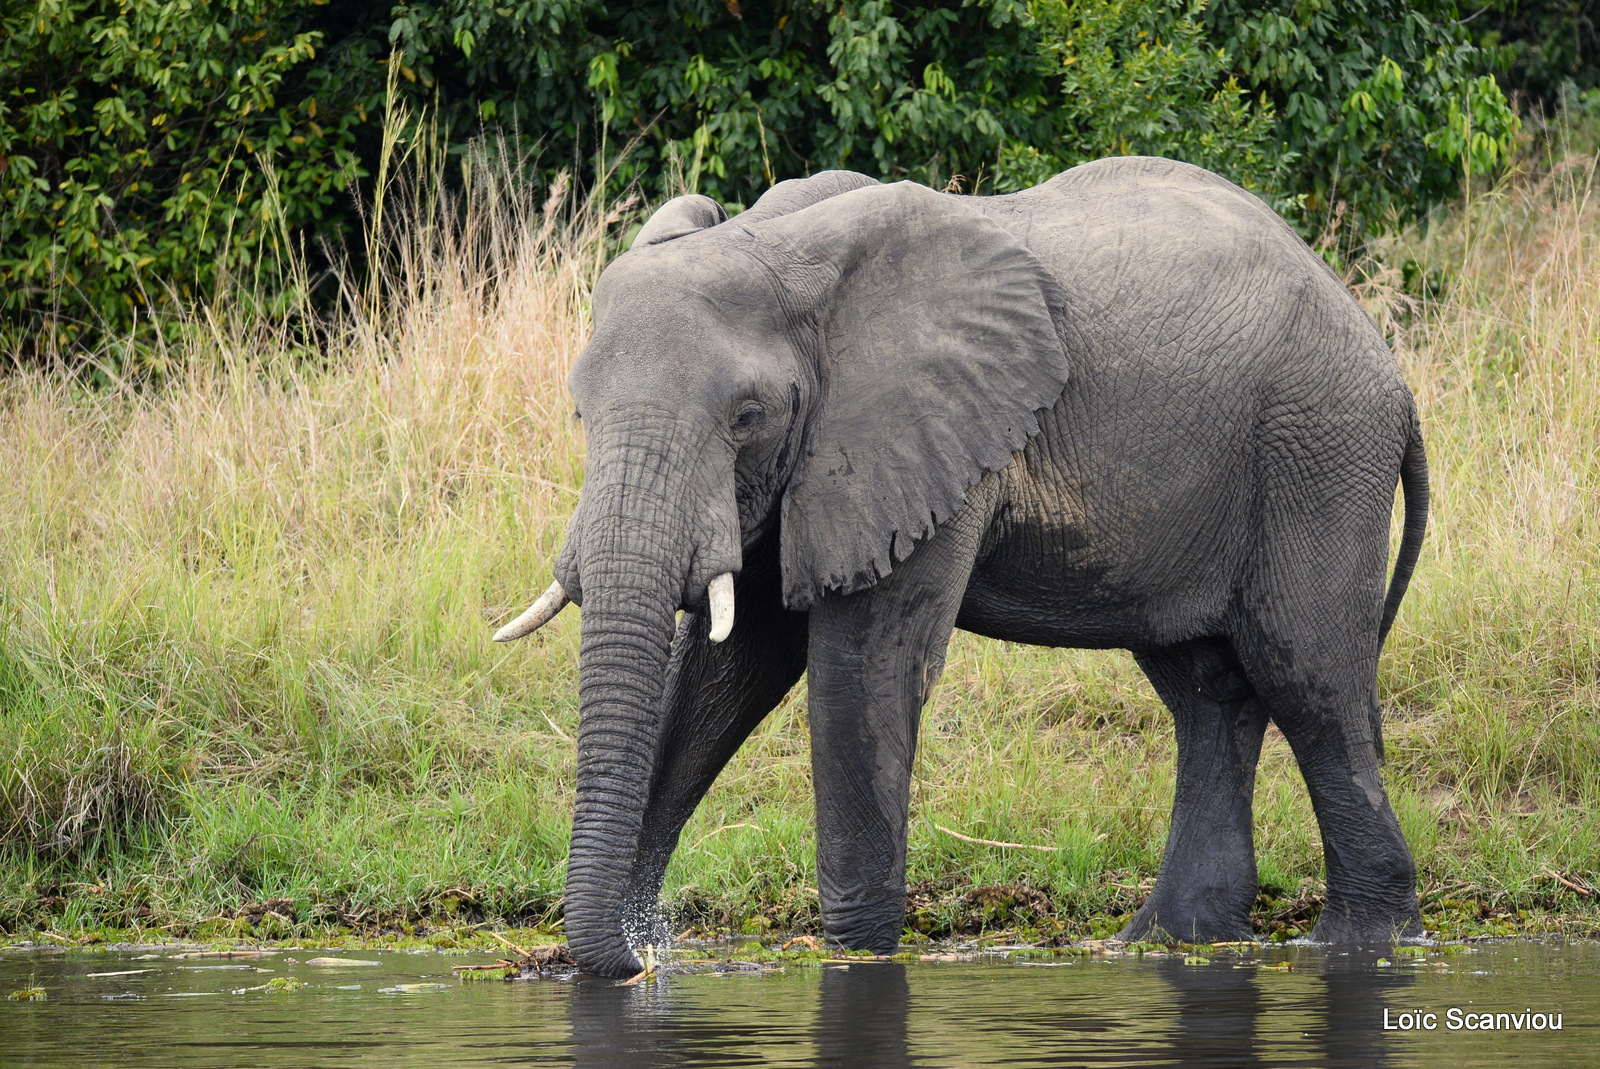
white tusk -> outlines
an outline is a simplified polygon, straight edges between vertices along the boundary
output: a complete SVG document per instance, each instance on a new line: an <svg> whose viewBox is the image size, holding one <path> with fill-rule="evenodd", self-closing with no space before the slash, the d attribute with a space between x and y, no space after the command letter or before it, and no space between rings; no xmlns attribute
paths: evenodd
<svg viewBox="0 0 1600 1069"><path fill-rule="evenodd" d="M553 583L526 611L497 631L492 638L497 642L505 642L521 638L535 631L554 617L568 604L569 600L559 581Z"/></svg>
<svg viewBox="0 0 1600 1069"><path fill-rule="evenodd" d="M734 581L731 573L722 573L713 579L708 587L708 596L711 618L709 638L712 643L719 643L726 639L731 632L734 621Z"/></svg>

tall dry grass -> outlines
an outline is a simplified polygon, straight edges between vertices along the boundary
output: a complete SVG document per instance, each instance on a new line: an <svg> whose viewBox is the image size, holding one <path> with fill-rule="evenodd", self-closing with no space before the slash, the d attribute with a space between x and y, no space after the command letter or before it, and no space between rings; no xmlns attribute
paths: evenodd
<svg viewBox="0 0 1600 1069"><path fill-rule="evenodd" d="M223 304L198 319L161 385L92 391L68 375L13 371L0 388L0 923L115 924L196 921L242 901L294 896L310 916L468 908L501 915L549 913L559 902L572 788L577 613L567 613L527 643L493 646L491 628L543 587L582 479L582 446L562 381L587 332L587 293L624 214L521 183L503 153L475 156L462 195L446 199L436 181L396 191L375 227L377 279L345 278L346 311L308 347L287 330ZM1593 161L1577 160L1514 179L1382 254L1444 271L1444 296L1417 302L1381 271L1357 289L1390 331L1423 409L1435 487L1434 525L1383 665L1391 792L1430 889L1473 887L1523 905L1572 904L1544 869L1592 882L1600 872L1600 728L1597 713L1597 414L1600 410L1600 212ZM1118 913L1159 863L1172 787L1168 716L1126 654L1020 648L959 635L925 721L913 799L912 878L1048 885L1066 914ZM803 922L815 909L803 685L735 759L687 830L668 887L695 908ZM1256 797L1263 883L1289 889L1321 872L1316 827L1285 744L1271 735ZM1004 850L961 841L943 829L1054 850Z"/></svg>
<svg viewBox="0 0 1600 1069"><path fill-rule="evenodd" d="M539 586L582 481L582 445L561 385L587 330L587 292L620 215L571 198L566 186L532 190L514 159L484 151L458 199L440 200L435 182L388 190L407 222L378 232L375 285L343 279L346 307L310 351L287 329L223 304L190 324L186 351L160 354L182 372L153 387L88 391L69 373L14 372L0 384L0 609L0 842L12 848L4 882L15 893L14 866L100 858L135 835L156 836L168 854L211 819L227 823L242 800L281 799L286 820L305 804L343 805L362 792L401 797L469 794L500 773L547 825L550 842L527 861L538 879L561 858L563 728L571 709L573 643L560 636L512 655L485 642L485 628ZM268 852L274 834L244 824L209 845L227 855ZM267 875L215 890L248 896ZM139 864L158 868L180 860L166 855ZM184 873L205 884L208 865Z"/></svg>
<svg viewBox="0 0 1600 1069"><path fill-rule="evenodd" d="M1540 870L1569 867L1593 877L1600 868L1595 802L1600 795L1600 263L1600 196L1595 157L1582 155L1514 177L1427 231L1396 242L1389 258L1409 257L1448 269L1448 295L1425 306L1397 336L1397 349L1419 401L1429 442L1436 517L1419 571L1387 658L1386 681L1397 716L1395 774L1415 785L1440 816L1439 848L1457 872L1490 885L1550 886Z"/></svg>

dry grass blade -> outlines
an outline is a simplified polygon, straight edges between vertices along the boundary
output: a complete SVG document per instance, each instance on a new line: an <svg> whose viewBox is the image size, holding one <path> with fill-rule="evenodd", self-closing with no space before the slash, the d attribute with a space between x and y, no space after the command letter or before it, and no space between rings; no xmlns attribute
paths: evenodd
<svg viewBox="0 0 1600 1069"><path fill-rule="evenodd" d="M1542 869L1543 873L1564 886L1579 894L1587 897L1593 895L1593 890L1546 867Z"/></svg>
<svg viewBox="0 0 1600 1069"><path fill-rule="evenodd" d="M862 956L858 957L842 958L825 958L820 960L824 964L835 964L850 965L864 963L882 963L894 961L892 956L882 955Z"/></svg>
<svg viewBox="0 0 1600 1069"><path fill-rule="evenodd" d="M532 959L537 951L523 948L511 942L496 932L490 930L488 934L508 948L514 950L524 959ZM547 951L553 948L545 947L536 949L538 950Z"/></svg>
<svg viewBox="0 0 1600 1069"><path fill-rule="evenodd" d="M737 822L720 826L703 835L692 844L690 850L695 849L708 840L727 831L740 828L749 828L757 830L762 830L758 824L747 822Z"/></svg>
<svg viewBox="0 0 1600 1069"><path fill-rule="evenodd" d="M1053 853L1058 852L1060 848L1056 847L1000 841L969 836L937 824L933 824L937 830L958 840L974 844L1007 849L1021 849Z"/></svg>

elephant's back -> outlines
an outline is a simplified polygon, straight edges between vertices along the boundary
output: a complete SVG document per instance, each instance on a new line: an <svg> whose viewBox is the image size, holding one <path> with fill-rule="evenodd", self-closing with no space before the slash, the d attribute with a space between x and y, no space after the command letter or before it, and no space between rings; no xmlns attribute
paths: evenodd
<svg viewBox="0 0 1600 1069"><path fill-rule="evenodd" d="M1114 327L1119 334L1164 320L1189 321L1210 309L1250 302L1255 320L1276 318L1310 296L1358 311L1335 276L1271 208L1246 190L1200 167L1156 157L1113 157L1075 167L1032 189L1006 196L976 199L981 211L1015 233L1045 264L1065 288L1074 315L1089 326Z"/></svg>
<svg viewBox="0 0 1600 1069"><path fill-rule="evenodd" d="M1095 234L1107 237L1114 235L1141 245L1148 241L1170 248L1203 247L1213 252L1229 246L1250 245L1261 238L1286 239L1278 248L1306 247L1280 217L1262 200L1222 176L1188 163L1159 157L1119 156L1089 162L1059 173L1039 185L1017 193L971 199L971 203L1023 237L1028 245L1048 260L1069 250L1065 242Z"/></svg>
<svg viewBox="0 0 1600 1069"><path fill-rule="evenodd" d="M1046 266L1061 285L1068 316L1089 349L1079 355L1083 371L1136 368L1140 382L1152 375L1201 376L1215 388L1261 398L1260 385L1300 375L1310 366L1318 376L1398 383L1398 369L1383 339L1343 283L1288 225L1260 199L1212 172L1184 163L1155 157L1114 157L1075 167L1028 191L991 198L973 198L982 211L1015 234Z"/></svg>
<svg viewBox="0 0 1600 1069"><path fill-rule="evenodd" d="M1231 576L1243 575L1259 521L1257 493L1264 477L1263 436L1287 418L1291 437L1311 448L1348 439L1375 457L1403 447L1411 410L1399 370L1381 336L1339 280L1263 202L1207 171L1163 159L1117 158L1073 169L1026 193L988 199L984 210L1022 239L1058 278L1085 351L1078 353L1064 395L1041 418L1041 431L1001 477L1003 506L979 570L996 603L986 611L981 594L964 611L969 626L981 630L1031 598L1068 608L1073 630L1022 638L1052 644L1126 644L1138 636L1174 641L1205 632L1227 608ZM1372 494L1393 492L1386 461L1371 467ZM1324 461L1290 464L1309 471Z"/></svg>

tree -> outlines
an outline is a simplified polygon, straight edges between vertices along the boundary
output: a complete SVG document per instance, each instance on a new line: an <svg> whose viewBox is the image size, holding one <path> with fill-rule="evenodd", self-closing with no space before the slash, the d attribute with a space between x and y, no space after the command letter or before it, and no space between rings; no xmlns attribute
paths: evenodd
<svg viewBox="0 0 1600 1069"><path fill-rule="evenodd" d="M301 16L319 0L231 0L210 4L148 0L42 0L35 4L7 4L0 18L0 308L27 345L32 331L51 330L41 347L66 344L101 326L122 328L171 302L207 294L221 273L248 271L292 230L339 217L349 204L342 194L358 165L348 146L360 113L327 114L318 103L334 72L314 66L318 35L300 30Z"/></svg>
<svg viewBox="0 0 1600 1069"><path fill-rule="evenodd" d="M1074 163L1117 152L1173 155L1217 170L1265 196L1310 237L1337 219L1346 245L1453 196L1462 177L1499 165L1516 122L1450 1L1192 0L1174 7L1151 0L765 0L438 0L392 3L309 0L37 0L7 5L0 20L0 304L23 333L46 326L67 342L100 325L121 331L169 301L206 296L220 279L271 271L272 251L298 239L339 238L356 214L349 183L375 165L391 86L456 152L485 132L519 141L544 170L639 187L652 199L690 187L738 208L780 179L840 166L942 186L957 174L969 192L1020 188Z"/></svg>

